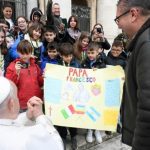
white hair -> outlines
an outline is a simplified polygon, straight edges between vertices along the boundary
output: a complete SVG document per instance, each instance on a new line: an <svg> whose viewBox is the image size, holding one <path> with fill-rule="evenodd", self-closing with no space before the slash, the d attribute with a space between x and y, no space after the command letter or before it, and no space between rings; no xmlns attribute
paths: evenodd
<svg viewBox="0 0 150 150"><path fill-rule="evenodd" d="M14 100L18 100L16 92L17 92L17 88L15 84L11 81L9 79L10 85L10 91L8 95L5 99L0 105L0 111L5 109L9 101L9 100L13 99Z"/></svg>

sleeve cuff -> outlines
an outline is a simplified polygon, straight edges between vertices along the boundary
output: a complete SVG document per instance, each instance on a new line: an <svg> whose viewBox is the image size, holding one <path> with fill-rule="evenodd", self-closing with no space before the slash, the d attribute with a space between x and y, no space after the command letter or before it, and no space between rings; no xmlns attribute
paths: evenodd
<svg viewBox="0 0 150 150"><path fill-rule="evenodd" d="M48 131L49 133L53 133L57 131L56 130L53 125L51 121L50 117L44 115L40 115L40 116L36 118L36 124L40 124L45 127Z"/></svg>

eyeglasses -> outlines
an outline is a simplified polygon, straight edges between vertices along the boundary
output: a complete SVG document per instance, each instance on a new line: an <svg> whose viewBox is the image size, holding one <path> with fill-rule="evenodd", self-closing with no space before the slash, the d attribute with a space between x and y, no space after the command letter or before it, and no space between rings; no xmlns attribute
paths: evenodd
<svg viewBox="0 0 150 150"><path fill-rule="evenodd" d="M129 10L125 12L119 16L114 19L114 20L116 23L117 25L119 22L119 18L120 18L130 12L130 10Z"/></svg>

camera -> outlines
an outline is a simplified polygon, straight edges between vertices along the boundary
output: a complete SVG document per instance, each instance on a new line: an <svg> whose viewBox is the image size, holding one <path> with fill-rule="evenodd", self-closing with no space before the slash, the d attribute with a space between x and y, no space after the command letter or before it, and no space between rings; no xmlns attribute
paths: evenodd
<svg viewBox="0 0 150 150"><path fill-rule="evenodd" d="M97 32L100 33L102 33L103 32L101 28L97 28Z"/></svg>
<svg viewBox="0 0 150 150"><path fill-rule="evenodd" d="M28 68L29 64L28 63L24 63L20 62L18 63L22 66L20 67L24 69Z"/></svg>

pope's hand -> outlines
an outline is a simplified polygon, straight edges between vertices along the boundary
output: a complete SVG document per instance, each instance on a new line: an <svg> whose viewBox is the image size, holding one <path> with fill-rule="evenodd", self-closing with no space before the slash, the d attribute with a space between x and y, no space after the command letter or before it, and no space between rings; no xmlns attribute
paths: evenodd
<svg viewBox="0 0 150 150"><path fill-rule="evenodd" d="M27 115L29 119L36 119L38 116L43 115L42 106L43 103L41 99L35 96L31 98L30 98L27 103L28 108Z"/></svg>

